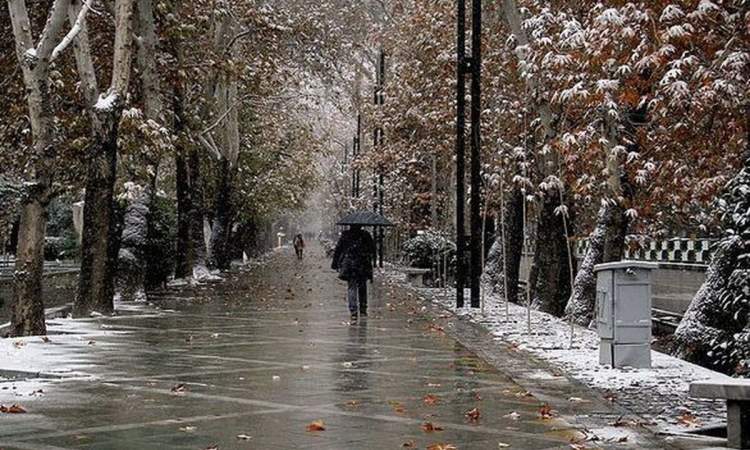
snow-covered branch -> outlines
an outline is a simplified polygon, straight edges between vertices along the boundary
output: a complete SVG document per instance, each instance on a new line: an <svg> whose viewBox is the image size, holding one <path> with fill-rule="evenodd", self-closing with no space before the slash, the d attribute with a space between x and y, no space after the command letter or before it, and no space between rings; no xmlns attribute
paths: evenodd
<svg viewBox="0 0 750 450"><path fill-rule="evenodd" d="M49 61L54 61L76 38L82 29L88 12L91 8L95 0L85 0L79 12L69 31L53 50Z"/></svg>

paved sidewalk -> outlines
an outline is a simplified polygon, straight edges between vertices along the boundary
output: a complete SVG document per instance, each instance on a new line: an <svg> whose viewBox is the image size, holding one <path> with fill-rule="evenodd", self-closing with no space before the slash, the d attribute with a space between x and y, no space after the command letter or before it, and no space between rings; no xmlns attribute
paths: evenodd
<svg viewBox="0 0 750 450"><path fill-rule="evenodd" d="M428 321L388 289L375 285L369 317L357 324L348 323L344 284L338 280L316 246L303 262L294 260L291 250L284 250L248 271L230 274L225 282L164 295L158 302L163 310L134 309L112 318L52 321L51 329L70 333L50 336L50 343L34 337L1 344L0 361L7 361L11 369L47 373L48 380L25 380L21 372L17 381L0 381L0 404L20 404L28 414L0 414L0 449L49 449L72 448L113 449L235 449L377 449L424 448L441 443L464 449L529 449L570 448L585 435L561 417L543 418L539 412L543 402ZM647 445L632 439L621 442L597 442L584 448L643 448ZM314 421L322 421L325 431L307 431ZM466 414L476 407L478 419Z"/></svg>

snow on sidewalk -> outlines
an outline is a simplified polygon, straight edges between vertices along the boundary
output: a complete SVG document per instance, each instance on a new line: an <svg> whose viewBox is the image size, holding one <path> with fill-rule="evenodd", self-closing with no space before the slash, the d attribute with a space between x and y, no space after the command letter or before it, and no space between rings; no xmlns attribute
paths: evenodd
<svg viewBox="0 0 750 450"><path fill-rule="evenodd" d="M495 336L495 340L506 343L545 361L571 378L589 387L600 391L604 397L613 401L646 420L660 432L669 433L683 433L699 428L723 424L726 420L726 409L723 401L695 399L688 396L690 382L712 379L732 379L724 375L656 351L652 351L652 369L616 368L599 365L599 339L596 331L578 326L573 327L572 347L570 324L557 317L532 309L530 313L531 333L529 334L527 308L513 303L508 304L507 315L505 302L499 296L486 295L484 310L467 308L459 310L455 307L455 291L451 289L414 288L405 283L405 277L399 272L388 270L385 275L388 280L417 291L421 296L443 308L482 326Z"/></svg>

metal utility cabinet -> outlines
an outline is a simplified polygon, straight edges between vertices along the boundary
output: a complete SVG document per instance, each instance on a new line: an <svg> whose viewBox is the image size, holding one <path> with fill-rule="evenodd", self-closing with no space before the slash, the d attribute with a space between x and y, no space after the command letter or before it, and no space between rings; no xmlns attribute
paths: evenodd
<svg viewBox="0 0 750 450"><path fill-rule="evenodd" d="M597 265L595 271L597 277L596 298L597 327L600 340L600 364L620 367L651 368L651 362L651 272L658 268L658 264L635 261L622 261Z"/></svg>

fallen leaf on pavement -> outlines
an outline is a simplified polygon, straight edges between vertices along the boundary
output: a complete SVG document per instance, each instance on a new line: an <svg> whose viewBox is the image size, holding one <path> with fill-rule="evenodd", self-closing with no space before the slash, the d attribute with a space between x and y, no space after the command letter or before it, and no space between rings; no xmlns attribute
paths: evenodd
<svg viewBox="0 0 750 450"><path fill-rule="evenodd" d="M694 415L689 412L686 412L678 417L678 423L683 426L690 427L699 427L700 421Z"/></svg>
<svg viewBox="0 0 750 450"><path fill-rule="evenodd" d="M42 342L45 343L51 343L51 341L47 336L43 336L42 338Z"/></svg>
<svg viewBox="0 0 750 450"><path fill-rule="evenodd" d="M512 420L519 420L520 416L520 414L514 411L502 417L507 418L508 418Z"/></svg>
<svg viewBox="0 0 750 450"><path fill-rule="evenodd" d="M468 421L474 422L478 421L480 417L480 412L478 408L474 408L465 413L465 417L470 420Z"/></svg>
<svg viewBox="0 0 750 450"><path fill-rule="evenodd" d="M248 440L252 439L252 437L246 434L240 434L236 436L238 440Z"/></svg>
<svg viewBox="0 0 750 450"><path fill-rule="evenodd" d="M541 419L549 419L553 417L553 411L551 407L547 404L545 403L540 407L539 412Z"/></svg>
<svg viewBox="0 0 750 450"><path fill-rule="evenodd" d="M498 448L509 448L510 446L511 445L506 443L500 442L498 444Z"/></svg>
<svg viewBox="0 0 750 450"><path fill-rule="evenodd" d="M192 432L196 430L196 427L194 426L187 426L183 427L180 427L179 430L185 432Z"/></svg>
<svg viewBox="0 0 750 450"><path fill-rule="evenodd" d="M17 348L19 349L26 345L24 341L15 341L13 345Z"/></svg>
<svg viewBox="0 0 750 450"><path fill-rule="evenodd" d="M204 450L219 450L219 449L218 445L214 444L212 444L205 448Z"/></svg>
<svg viewBox="0 0 750 450"><path fill-rule="evenodd" d="M421 427L423 431L427 433L439 431L443 431L443 427L432 424L434 423L428 422L424 422Z"/></svg>
<svg viewBox="0 0 750 450"><path fill-rule="evenodd" d="M416 448L416 443L414 440L410 440L403 443L402 446L404 448Z"/></svg>
<svg viewBox="0 0 750 450"><path fill-rule="evenodd" d="M0 413L13 414L23 414L28 412L24 409L24 408L17 404L14 404L8 407L7 407L3 405L0 405Z"/></svg>
<svg viewBox="0 0 750 450"><path fill-rule="evenodd" d="M307 425L306 429L308 432L312 432L325 431L326 429L324 422L321 420L315 420Z"/></svg>
<svg viewBox="0 0 750 450"><path fill-rule="evenodd" d="M427 405L434 405L440 402L440 401L439 397L433 394L427 394L423 399L424 403Z"/></svg>
<svg viewBox="0 0 750 450"><path fill-rule="evenodd" d="M428 445L427 450L458 450L456 449L458 448L451 444L441 443L436 443L434 444Z"/></svg>
<svg viewBox="0 0 750 450"><path fill-rule="evenodd" d="M187 386L181 383L176 385L171 388L171 392L176 395L178 395L185 394L188 390Z"/></svg>
<svg viewBox="0 0 750 450"><path fill-rule="evenodd" d="M588 401L578 397L571 397L567 400L573 403L588 403Z"/></svg>
<svg viewBox="0 0 750 450"><path fill-rule="evenodd" d="M359 406L360 404L361 403L357 400L350 400L346 402L346 406L354 408Z"/></svg>
<svg viewBox="0 0 750 450"><path fill-rule="evenodd" d="M395 401L388 401L389 405L392 407L395 412L401 414L405 413L405 409L403 405L399 402Z"/></svg>

